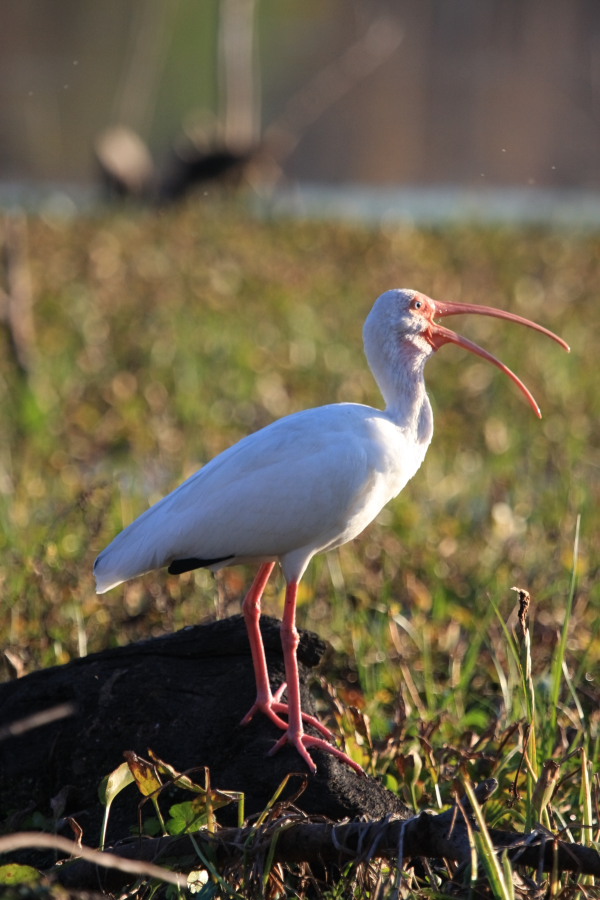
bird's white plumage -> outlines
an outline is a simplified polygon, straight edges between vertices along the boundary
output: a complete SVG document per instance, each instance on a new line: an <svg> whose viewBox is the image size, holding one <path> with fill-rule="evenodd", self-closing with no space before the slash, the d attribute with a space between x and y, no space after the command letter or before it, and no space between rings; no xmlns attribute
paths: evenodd
<svg viewBox="0 0 600 900"><path fill-rule="evenodd" d="M407 344L403 354L398 353L398 339L413 322L407 308L414 292L390 291L380 297L365 324L365 351L387 402L386 412L351 403L329 405L292 414L249 436L219 455L128 526L99 556L94 567L99 594L124 581L178 559L221 560L209 566L214 569L236 562L279 560L287 581L300 578L313 554L333 548L357 536L414 475L423 460L432 435L432 415L423 384L422 367L432 348Z"/></svg>
<svg viewBox="0 0 600 900"><path fill-rule="evenodd" d="M233 562L273 559L281 561L286 578L300 578L313 553L338 546L359 534L389 500L396 496L419 467L428 445L424 443L416 454L407 434L383 413L357 404L341 404L308 410L287 417L247 437L209 463L128 526L98 558L95 569L98 592L104 592L119 583L180 558L227 559L210 567L214 569Z"/></svg>

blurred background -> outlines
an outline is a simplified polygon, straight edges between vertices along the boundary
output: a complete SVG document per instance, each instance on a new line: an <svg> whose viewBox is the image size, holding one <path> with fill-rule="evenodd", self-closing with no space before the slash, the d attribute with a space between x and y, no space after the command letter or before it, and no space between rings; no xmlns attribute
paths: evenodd
<svg viewBox="0 0 600 900"><path fill-rule="evenodd" d="M83 4L75 0L20 0L0 8L0 180L5 201L34 186L70 191L103 185L114 191L165 198L232 171L259 192L276 185L365 186L403 189L395 201L413 202L415 189L434 190L438 207L483 196L488 204L514 203L504 214L526 215L535 199L576 202L575 216L596 216L595 193L600 187L600 7L594 0L325 0L104 0L99 4Z"/></svg>

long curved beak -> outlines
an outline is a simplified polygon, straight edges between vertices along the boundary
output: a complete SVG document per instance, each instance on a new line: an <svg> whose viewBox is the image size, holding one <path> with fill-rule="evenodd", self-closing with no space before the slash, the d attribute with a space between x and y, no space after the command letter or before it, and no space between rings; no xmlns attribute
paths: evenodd
<svg viewBox="0 0 600 900"><path fill-rule="evenodd" d="M493 364L510 377L524 394L538 417L541 418L541 411L532 394L514 372L493 355L473 342L445 327L436 323L433 319L462 314L475 314L504 319L526 326L545 335L558 343L569 353L570 347L564 340L549 330L525 318L496 308L471 304L440 302L431 300L434 310L424 335L433 348L437 350L446 343L453 343L466 349Z"/></svg>

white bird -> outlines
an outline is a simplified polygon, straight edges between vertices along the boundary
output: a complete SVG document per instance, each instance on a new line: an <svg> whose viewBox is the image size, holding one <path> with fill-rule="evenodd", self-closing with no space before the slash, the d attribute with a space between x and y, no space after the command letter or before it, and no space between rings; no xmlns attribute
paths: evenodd
<svg viewBox="0 0 600 900"><path fill-rule="evenodd" d="M535 400L519 378L486 350L435 322L435 318L471 313L508 319L546 334L568 350L568 345L552 332L522 317L490 307L436 301L416 291L395 289L380 295L364 324L364 346L367 359L386 403L385 411L354 403L333 404L289 415L245 438L215 458L123 530L98 557L94 566L98 594L163 565L176 575L202 566L215 571L225 566L242 563L260 564L243 606L256 679L257 697L242 723L247 723L260 710L284 731L271 754L287 742L295 747L313 773L317 769L308 751L316 747L331 752L362 773L361 767L330 742L334 737L319 721L301 712L297 659L298 634L295 622L298 585L312 557L354 539L401 490L420 468L433 434L433 416L424 381L424 366L428 358L445 343L454 343L491 362L508 375L524 393L537 415L541 415ZM276 562L280 565L287 585L281 631L286 683L272 694L259 626L261 596ZM303 719L316 727L324 736L317 738L304 732ZM280 701L287 684L287 705Z"/></svg>

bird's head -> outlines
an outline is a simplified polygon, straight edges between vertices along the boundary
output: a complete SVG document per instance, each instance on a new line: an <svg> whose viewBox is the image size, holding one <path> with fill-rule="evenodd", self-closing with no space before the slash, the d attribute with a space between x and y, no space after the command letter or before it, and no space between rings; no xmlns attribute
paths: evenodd
<svg viewBox="0 0 600 900"><path fill-rule="evenodd" d="M510 377L525 395L537 415L541 417L540 409L532 395L520 379L503 363L493 355L470 340L439 324L434 320L454 315L465 314L476 314L505 319L528 327L542 333L556 341L566 350L570 349L567 343L551 331L523 317L496 308L469 304L436 301L417 291L406 289L392 289L379 296L365 324L364 335L367 354L371 360L376 343L380 349L393 345L414 359L424 360L446 343L454 343L490 362Z"/></svg>

